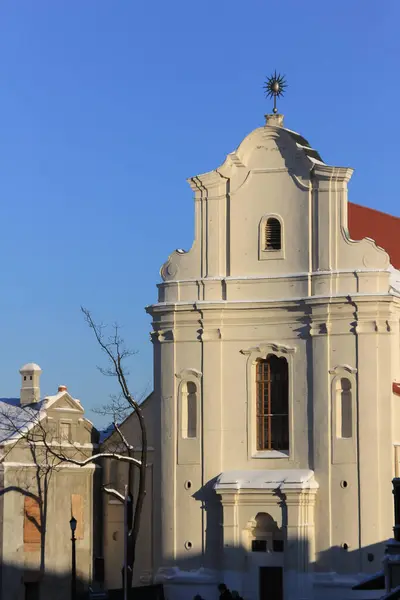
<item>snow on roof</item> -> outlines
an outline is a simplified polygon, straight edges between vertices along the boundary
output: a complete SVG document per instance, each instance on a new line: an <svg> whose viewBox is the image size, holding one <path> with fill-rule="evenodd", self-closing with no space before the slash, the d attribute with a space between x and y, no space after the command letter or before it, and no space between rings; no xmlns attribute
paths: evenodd
<svg viewBox="0 0 400 600"><path fill-rule="evenodd" d="M115 430L115 429L112 423L104 429L100 431L99 432L99 443L101 443L105 441Z"/></svg>
<svg viewBox="0 0 400 600"><path fill-rule="evenodd" d="M216 585L217 583L215 570L202 567L198 569L188 571L182 570L177 567L163 567L158 570L156 577L156 582L168 584L174 581L184 582L193 584L198 583L211 583Z"/></svg>
<svg viewBox="0 0 400 600"><path fill-rule="evenodd" d="M20 369L20 373L33 371L42 372L42 370L39 365L36 364L31 362L26 364Z"/></svg>
<svg viewBox="0 0 400 600"><path fill-rule="evenodd" d="M232 489L275 489L279 488L284 489L296 488L309 489L316 489L319 487L314 478L314 472L310 470L301 469L283 470L239 470L224 472L219 476L214 487L215 490Z"/></svg>
<svg viewBox="0 0 400 600"><path fill-rule="evenodd" d="M43 401L32 404L32 405L21 407L19 403L19 399L13 398L0 398L0 443L2 443L16 439L25 431L29 430L32 425L40 418L40 412L43 406Z"/></svg>

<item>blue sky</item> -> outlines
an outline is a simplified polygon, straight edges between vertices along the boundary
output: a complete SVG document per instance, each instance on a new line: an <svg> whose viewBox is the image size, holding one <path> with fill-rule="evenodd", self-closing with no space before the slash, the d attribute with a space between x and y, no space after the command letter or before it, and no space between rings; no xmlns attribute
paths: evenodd
<svg viewBox="0 0 400 600"><path fill-rule="evenodd" d="M263 79L275 69L286 74L289 85L285 98L279 104L286 126L303 134L328 163L356 168L350 188L350 200L400 216L397 187L400 123L398 114L400 37L398 31L400 8L399 0L317 1L215 0L138 2L133 0L2 0L0 7L0 102L1 280L0 311L2 348L0 366L1 396L17 395L20 384L18 367L32 360L42 365L42 393L55 393L59 384L66 384L73 395L81 399L93 419L90 409L106 402L115 382L99 375L96 365L105 363L79 312L81 303L91 309L98 320L120 323L129 346L137 351L130 364L131 387L139 396L152 389L152 348L148 337L151 325L143 307L155 301L160 266L175 247L190 248L193 235L193 203L187 177L216 168L252 129L260 125L271 104L263 98Z"/></svg>

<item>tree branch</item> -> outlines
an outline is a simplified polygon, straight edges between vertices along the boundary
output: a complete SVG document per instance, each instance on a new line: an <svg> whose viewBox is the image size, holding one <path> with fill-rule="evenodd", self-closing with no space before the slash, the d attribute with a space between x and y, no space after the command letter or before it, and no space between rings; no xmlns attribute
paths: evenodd
<svg viewBox="0 0 400 600"><path fill-rule="evenodd" d="M102 490L111 495L115 497L122 502L126 501L125 500L125 497L120 493L112 488L108 488L107 486L103 486Z"/></svg>

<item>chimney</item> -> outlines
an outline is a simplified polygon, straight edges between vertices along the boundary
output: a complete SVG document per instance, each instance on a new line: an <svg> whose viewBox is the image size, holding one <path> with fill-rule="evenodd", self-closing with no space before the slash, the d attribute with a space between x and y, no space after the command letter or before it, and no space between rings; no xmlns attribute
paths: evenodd
<svg viewBox="0 0 400 600"><path fill-rule="evenodd" d="M40 401L40 376L42 372L41 368L36 363L28 363L20 369L21 378L20 405L22 406L26 406Z"/></svg>

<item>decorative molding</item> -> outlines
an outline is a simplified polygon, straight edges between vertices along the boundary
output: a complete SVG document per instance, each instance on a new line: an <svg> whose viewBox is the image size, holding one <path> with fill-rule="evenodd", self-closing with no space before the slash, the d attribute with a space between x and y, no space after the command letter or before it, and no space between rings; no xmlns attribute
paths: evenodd
<svg viewBox="0 0 400 600"><path fill-rule="evenodd" d="M220 328L217 328L213 329L209 328L205 329L201 328L198 330L199 338L202 342L207 341L217 341L222 339L222 332Z"/></svg>
<svg viewBox="0 0 400 600"><path fill-rule="evenodd" d="M202 379L202 373L196 369L192 368L188 368L190 369L184 369L177 373L175 375L176 378L182 380L186 380L190 379L194 377L198 379Z"/></svg>
<svg viewBox="0 0 400 600"><path fill-rule="evenodd" d="M326 335L330 335L332 326L330 322L314 322L311 317L309 324L309 335L312 337Z"/></svg>
<svg viewBox="0 0 400 600"><path fill-rule="evenodd" d="M339 371L345 371L351 374L356 374L357 372L357 368L351 367L350 365L344 364L339 364L329 370L329 373L335 375L339 373L341 372Z"/></svg>
<svg viewBox="0 0 400 600"><path fill-rule="evenodd" d="M345 167L337 167L326 165L327 164L320 165L315 164L312 170L313 178L319 181L326 181L330 182L335 181L348 183L354 171L353 169Z"/></svg>
<svg viewBox="0 0 400 600"><path fill-rule="evenodd" d="M178 265L173 259L174 255L182 256L183 254L182 252L175 250L169 257L167 260L162 266L160 270L160 275L164 282L174 278L177 274L178 270Z"/></svg>
<svg viewBox="0 0 400 600"><path fill-rule="evenodd" d="M227 155L226 162L227 164L231 163L231 165L240 168L246 167L245 166L235 151ZM215 170L218 172L218 169Z"/></svg>
<svg viewBox="0 0 400 600"><path fill-rule="evenodd" d="M254 353L261 354L266 354L272 351L272 352L284 354L293 354L297 351L297 347L291 347L281 344L273 342L264 342L257 346L247 349L243 349L239 351L244 355L249 355Z"/></svg>
<svg viewBox="0 0 400 600"><path fill-rule="evenodd" d="M257 451L256 442L256 387L255 366L258 359L263 359L269 354L274 354L281 357L284 357L288 364L289 388L288 404L289 410L289 447L285 453L279 453L279 458L294 461L296 445L293 416L294 398L294 376L293 358L298 348L288 346L275 342L261 342L258 346L240 350L240 353L246 357L246 379L247 413L247 454L249 462L255 458L266 458L264 451ZM271 458L278 458L274 450L273 455L267 455Z"/></svg>
<svg viewBox="0 0 400 600"><path fill-rule="evenodd" d="M287 451L267 450L263 450L259 451L257 450L252 454L252 458L257 459L289 459L289 452Z"/></svg>
<svg viewBox="0 0 400 600"><path fill-rule="evenodd" d="M266 213L261 218L259 222L258 233L258 244L259 248L258 257L259 260L276 260L285 258L285 231L283 218L278 213ZM280 224L280 239L281 245L279 249L265 249L265 227L269 219L276 219Z"/></svg>
<svg viewBox="0 0 400 600"><path fill-rule="evenodd" d="M356 334L373 333L383 333L383 334L392 332L392 323L388 320L377 320L373 319L369 320L365 319L360 319L356 323L355 328Z"/></svg>
<svg viewBox="0 0 400 600"><path fill-rule="evenodd" d="M159 331L156 331L154 330L150 332L150 339L152 343L158 342L160 336Z"/></svg>
<svg viewBox="0 0 400 600"><path fill-rule="evenodd" d="M159 330L158 335L158 341L163 342L167 342L174 341L175 337L174 330L172 329L168 329L164 330Z"/></svg>

